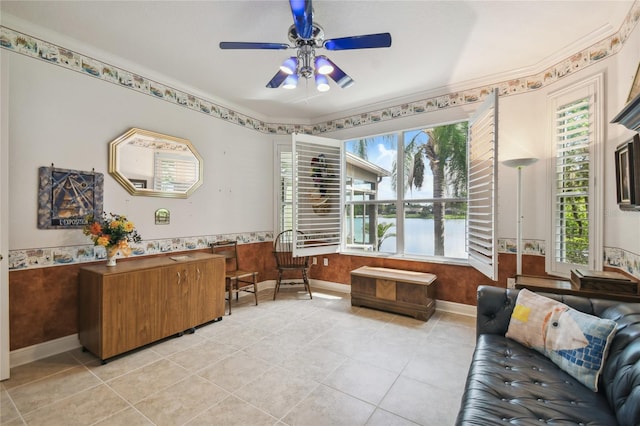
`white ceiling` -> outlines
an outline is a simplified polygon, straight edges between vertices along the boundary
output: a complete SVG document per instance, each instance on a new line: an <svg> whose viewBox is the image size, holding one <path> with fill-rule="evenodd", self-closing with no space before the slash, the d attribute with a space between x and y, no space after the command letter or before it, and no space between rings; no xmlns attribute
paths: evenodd
<svg viewBox="0 0 640 426"><path fill-rule="evenodd" d="M294 91L264 87L292 51L256 50L219 50L219 41L239 41L288 43L287 30L292 22L288 0L270 1L13 1L1 0L2 25L36 36L58 37L52 42L71 48L78 46L92 50L80 52L212 100L258 118L316 123L319 118L341 117L347 111L369 110L374 105L386 105L403 99L420 99L420 95L475 87L481 82L492 83L537 72L618 31L634 1L559 1L481 1L396 1L390 0L314 1L314 21L322 25L327 39L390 31L393 40L391 48L323 52L357 82L344 90L331 83L331 91L319 94L310 80L307 87L303 81Z"/></svg>

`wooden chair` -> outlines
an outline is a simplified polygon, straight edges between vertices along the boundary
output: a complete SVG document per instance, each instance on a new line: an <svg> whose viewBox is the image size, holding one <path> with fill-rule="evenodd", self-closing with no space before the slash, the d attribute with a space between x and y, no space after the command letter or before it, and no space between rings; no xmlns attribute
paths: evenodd
<svg viewBox="0 0 640 426"><path fill-rule="evenodd" d="M229 315L231 315L231 307L232 295L236 294L236 301L238 301L238 292L243 291L253 293L255 298L255 304L258 305L257 271L249 271L240 269L239 264L237 246L237 241L228 240L226 241L219 241L211 244L212 252L224 256L226 260L225 274L226 290L228 292L229 310Z"/></svg>
<svg viewBox="0 0 640 426"><path fill-rule="evenodd" d="M309 256L294 257L292 252L293 246L293 230L285 230L278 235L275 240L273 253L275 257L278 272L278 276L273 299L275 300L280 288L281 284L289 285L302 284L298 281L283 282L284 275L288 276L297 273L301 275L302 283L307 291L312 300L312 295L308 278L308 272L310 267L309 262ZM298 238L304 238L304 233L297 230Z"/></svg>

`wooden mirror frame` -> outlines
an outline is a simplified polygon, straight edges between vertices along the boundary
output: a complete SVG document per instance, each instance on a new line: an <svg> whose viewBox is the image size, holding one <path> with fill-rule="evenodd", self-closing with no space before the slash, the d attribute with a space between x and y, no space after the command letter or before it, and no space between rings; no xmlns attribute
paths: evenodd
<svg viewBox="0 0 640 426"><path fill-rule="evenodd" d="M203 159L189 140L162 134L137 128L133 128L109 143L109 172L131 195L173 198L187 198L203 183ZM122 160L121 155L121 149L126 145L134 141L141 145L148 144L152 148L151 155L159 151L164 147L170 147L174 145L178 148L177 150L184 153L188 151L193 156L194 162L198 168L196 172L197 178L190 187L183 191L155 190L152 182L149 184L138 176L125 176L120 165Z"/></svg>

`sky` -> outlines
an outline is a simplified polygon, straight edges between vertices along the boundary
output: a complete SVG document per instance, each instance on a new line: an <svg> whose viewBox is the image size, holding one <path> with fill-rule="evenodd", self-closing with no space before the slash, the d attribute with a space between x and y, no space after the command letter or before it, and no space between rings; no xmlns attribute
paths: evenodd
<svg viewBox="0 0 640 426"><path fill-rule="evenodd" d="M393 164L397 157L397 138L393 135L389 135L392 137L378 136L367 138L367 153L366 160L392 173L394 168ZM425 158L424 182L421 190L413 189L409 198L413 199L424 198L431 198L433 191L432 192L433 178ZM396 199L395 191L392 188L392 177L384 177L378 188L378 199ZM427 136L418 130L408 131L404 133L405 145L409 143L415 135L419 133L418 140L422 144L427 142ZM346 142L345 146L347 151L356 154L357 140L351 140Z"/></svg>

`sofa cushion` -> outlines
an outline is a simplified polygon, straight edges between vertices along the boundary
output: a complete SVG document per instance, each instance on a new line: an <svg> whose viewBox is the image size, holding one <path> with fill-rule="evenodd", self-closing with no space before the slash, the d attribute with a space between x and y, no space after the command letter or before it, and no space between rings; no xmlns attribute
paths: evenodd
<svg viewBox="0 0 640 426"><path fill-rule="evenodd" d="M577 311L559 302L523 289L519 293L506 336L534 349L550 358L553 362L593 391L598 390L598 379L603 367L609 346L616 329L616 323L608 319L603 319Z"/></svg>
<svg viewBox="0 0 640 426"><path fill-rule="evenodd" d="M543 355L503 336L486 334L479 336L466 383L462 406L457 419L456 425L543 424L580 424L593 426L600 425L612 426L617 424L616 418L609 407L603 394L589 390Z"/></svg>

